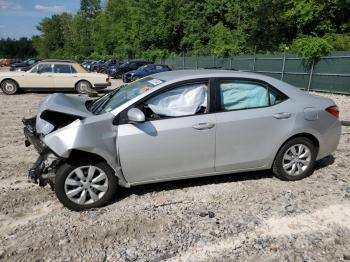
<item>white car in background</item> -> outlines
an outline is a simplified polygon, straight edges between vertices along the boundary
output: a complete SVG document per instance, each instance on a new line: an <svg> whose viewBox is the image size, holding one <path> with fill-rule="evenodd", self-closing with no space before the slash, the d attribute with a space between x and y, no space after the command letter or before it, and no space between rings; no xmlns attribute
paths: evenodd
<svg viewBox="0 0 350 262"><path fill-rule="evenodd" d="M103 89L111 85L108 75L96 73L89 73L80 65L74 61L54 60L45 60L36 64L28 72L0 72L0 86L3 92L8 95L12 95L17 93L21 90L40 90L44 91L59 90L75 90L79 93L86 93L93 90Z"/></svg>

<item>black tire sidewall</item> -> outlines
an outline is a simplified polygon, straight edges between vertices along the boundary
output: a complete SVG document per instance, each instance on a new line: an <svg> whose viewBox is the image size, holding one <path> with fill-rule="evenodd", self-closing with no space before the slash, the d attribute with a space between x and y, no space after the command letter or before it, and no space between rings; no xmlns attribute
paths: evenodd
<svg viewBox="0 0 350 262"><path fill-rule="evenodd" d="M88 209L101 207L105 205L110 202L115 195L118 187L117 179L112 168L108 164L104 162L96 163L90 163L85 161L81 162L67 163L61 165L58 169L56 173L55 182L55 192L57 197L62 204L66 207L71 210L78 211L82 211ZM99 168L104 171L107 176L108 180L108 188L106 193L101 199L94 203L87 205L80 205L71 201L66 195L64 187L65 181L68 175L75 169L80 166L85 166L87 165L93 165Z"/></svg>
<svg viewBox="0 0 350 262"><path fill-rule="evenodd" d="M312 141L307 138L303 137L298 137L289 141L281 147L281 148L278 153L274 162L273 168L273 172L275 176L283 180L290 181L294 181L302 179L311 175L314 171L316 159L317 151ZM287 173L285 171L283 167L283 157L285 153L291 146L295 145L296 144L302 144L306 146L310 149L311 155L311 161L307 169L301 174L297 176L291 176Z"/></svg>
<svg viewBox="0 0 350 262"><path fill-rule="evenodd" d="M1 84L1 88L4 94L9 95L13 95L17 93L18 93L19 88L17 83L13 80L4 80ZM15 91L13 92L7 92L5 87L3 86L7 83L5 82L11 82L15 89Z"/></svg>

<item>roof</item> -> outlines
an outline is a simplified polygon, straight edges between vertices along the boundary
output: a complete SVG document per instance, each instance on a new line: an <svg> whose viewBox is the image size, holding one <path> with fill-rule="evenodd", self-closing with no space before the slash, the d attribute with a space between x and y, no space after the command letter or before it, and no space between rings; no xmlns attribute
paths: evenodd
<svg viewBox="0 0 350 262"><path fill-rule="evenodd" d="M203 69L205 70L199 69L201 70L178 70L163 72L151 75L151 77L156 78L163 80L168 84L173 82L174 83L180 81L184 81L193 79L208 78L216 77L221 78L226 78L230 77L235 78L245 78L248 80L254 79L263 81L271 85L288 94L299 95L304 93L304 92L293 86L285 82L279 80L275 78L260 74L253 73L249 72L238 71L226 70L219 70Z"/></svg>
<svg viewBox="0 0 350 262"><path fill-rule="evenodd" d="M77 63L76 61L72 60L56 59L44 59L46 60L41 60L41 62L55 62L70 63Z"/></svg>
<svg viewBox="0 0 350 262"><path fill-rule="evenodd" d="M159 78L166 81L171 81L175 79L184 78L197 78L218 77L243 77L241 76L247 77L251 76L252 77L261 76L253 73L239 71L225 70L215 70L205 69L201 69L199 70L178 70L163 72L153 75L153 77Z"/></svg>

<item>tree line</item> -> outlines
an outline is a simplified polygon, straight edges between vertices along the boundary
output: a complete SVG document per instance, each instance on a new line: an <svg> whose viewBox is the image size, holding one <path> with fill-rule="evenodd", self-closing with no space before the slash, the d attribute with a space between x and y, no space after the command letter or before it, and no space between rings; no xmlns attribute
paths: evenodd
<svg viewBox="0 0 350 262"><path fill-rule="evenodd" d="M9 39L11 38L4 39L0 39L0 58L22 58L33 57L37 55L37 53L33 46L32 40L24 37L21 38L16 40L17 39Z"/></svg>
<svg viewBox="0 0 350 262"><path fill-rule="evenodd" d="M41 34L32 38L34 48L40 57L53 58L95 59L102 58L134 58L139 57L150 58L174 56L183 54L195 56L206 55L225 56L258 53L280 53L285 51L296 52L307 58L313 58L319 55L326 54L334 50L350 50L350 22L349 18L350 8L350 0L252 0L248 1L226 0L107 0L102 8L100 0L81 0L80 9L76 14L65 13L44 18L37 27Z"/></svg>

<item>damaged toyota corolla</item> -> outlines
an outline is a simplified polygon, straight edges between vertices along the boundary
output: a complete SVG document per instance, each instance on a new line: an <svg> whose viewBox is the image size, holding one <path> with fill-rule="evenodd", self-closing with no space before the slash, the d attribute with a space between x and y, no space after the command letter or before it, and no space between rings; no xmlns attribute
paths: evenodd
<svg viewBox="0 0 350 262"><path fill-rule="evenodd" d="M41 102L37 116L33 118L23 120L27 147L32 144L41 155L29 172L29 179L42 186L50 183L62 204L73 210L82 210L105 205L112 199L120 186L125 187L156 182L239 172L270 169L279 178L285 180L299 180L312 174L316 160L323 158L335 151L339 142L341 127L338 108L332 100L308 94L290 85L270 77L249 73L215 70L188 70L161 73L150 76L116 89L97 99L80 96L57 94L50 95Z"/></svg>

